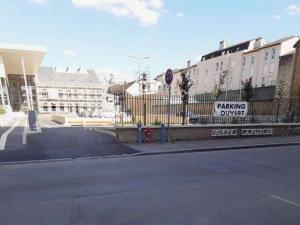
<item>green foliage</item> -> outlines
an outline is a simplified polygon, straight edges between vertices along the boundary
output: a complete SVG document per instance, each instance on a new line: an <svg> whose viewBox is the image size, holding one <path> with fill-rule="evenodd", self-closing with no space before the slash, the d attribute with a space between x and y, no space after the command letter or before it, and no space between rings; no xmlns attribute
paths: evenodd
<svg viewBox="0 0 300 225"><path fill-rule="evenodd" d="M2 115L6 113L6 111L1 105L0 107L0 115Z"/></svg>
<svg viewBox="0 0 300 225"><path fill-rule="evenodd" d="M218 83L216 83L214 88L212 92L211 93L211 99L213 100L217 100L221 95L224 90L224 88L225 80L228 74L228 70L226 70L221 73L219 78Z"/></svg>
<svg viewBox="0 0 300 225"><path fill-rule="evenodd" d="M245 80L247 81L243 83L242 98L243 100L248 101L253 97L254 91L252 84L252 78L249 78L249 80Z"/></svg>
<svg viewBox="0 0 300 225"><path fill-rule="evenodd" d="M185 124L186 112L186 107L188 103L189 97L189 91L193 84L190 78L190 76L187 76L186 71L183 71L181 74L181 82L179 83L179 87L181 91L181 99L183 104L182 123L183 124Z"/></svg>

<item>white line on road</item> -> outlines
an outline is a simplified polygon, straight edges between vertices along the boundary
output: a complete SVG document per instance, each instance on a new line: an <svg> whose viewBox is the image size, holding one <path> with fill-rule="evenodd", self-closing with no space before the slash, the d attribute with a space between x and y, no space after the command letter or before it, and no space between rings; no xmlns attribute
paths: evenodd
<svg viewBox="0 0 300 225"><path fill-rule="evenodd" d="M19 120L21 119L17 120L13 126L8 129L5 133L3 133L0 139L0 151L5 149L5 148L7 137L19 123L21 121Z"/></svg>
<svg viewBox="0 0 300 225"><path fill-rule="evenodd" d="M276 195L268 193L263 191L259 191L260 193L265 195L271 198L281 201L286 203L300 208L300 204L296 202L288 200Z"/></svg>

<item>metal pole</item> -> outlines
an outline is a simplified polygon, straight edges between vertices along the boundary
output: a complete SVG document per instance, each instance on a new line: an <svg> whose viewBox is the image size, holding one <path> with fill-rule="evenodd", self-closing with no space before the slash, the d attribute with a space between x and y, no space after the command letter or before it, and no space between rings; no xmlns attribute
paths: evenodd
<svg viewBox="0 0 300 225"><path fill-rule="evenodd" d="M168 120L167 129L167 133L168 143L170 143L170 107L171 93L171 88L169 85L168 87L169 94L168 99Z"/></svg>
<svg viewBox="0 0 300 225"><path fill-rule="evenodd" d="M30 109L32 109L30 102L29 95L28 84L27 86L26 72L25 68L24 61L23 57L21 57L21 61L23 74L24 78L25 86L26 93L26 97L28 109L32 110Z"/></svg>
<svg viewBox="0 0 300 225"><path fill-rule="evenodd" d="M2 79L0 76L0 84L1 98L1 102L3 107L5 105L4 98L4 93L3 88L4 88L2 84Z"/></svg>

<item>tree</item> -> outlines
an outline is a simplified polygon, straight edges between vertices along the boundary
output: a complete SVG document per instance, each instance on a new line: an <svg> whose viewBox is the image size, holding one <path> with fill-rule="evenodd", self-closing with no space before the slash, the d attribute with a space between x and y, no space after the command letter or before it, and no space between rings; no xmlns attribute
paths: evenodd
<svg viewBox="0 0 300 225"><path fill-rule="evenodd" d="M212 92L211 91L211 96L212 100L217 100L221 95L224 90L225 78L226 78L228 74L228 70L226 70L221 73L219 78L218 83L216 83L214 88Z"/></svg>
<svg viewBox="0 0 300 225"><path fill-rule="evenodd" d="M188 104L189 96L189 91L193 84L192 83L192 82L189 75L188 77L185 70L181 74L181 81L179 83L179 87L181 91L181 97L183 109L182 114L182 123L184 126L185 122L186 114L186 109Z"/></svg>
<svg viewBox="0 0 300 225"><path fill-rule="evenodd" d="M253 97L254 91L252 84L252 79L251 77L244 82L243 83L242 98L244 101L248 101Z"/></svg>

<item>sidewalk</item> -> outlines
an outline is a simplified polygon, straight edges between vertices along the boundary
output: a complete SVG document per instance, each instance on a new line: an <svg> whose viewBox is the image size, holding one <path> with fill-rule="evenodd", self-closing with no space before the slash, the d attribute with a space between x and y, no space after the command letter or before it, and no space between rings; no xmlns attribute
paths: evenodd
<svg viewBox="0 0 300 225"><path fill-rule="evenodd" d="M136 144L128 144L127 146L135 149L147 154L152 154L178 152L182 152L186 151L188 152L196 150L199 151L229 150L231 149L246 148L253 148L257 147L261 148L271 146L275 146L290 145L294 144L296 145L300 145L300 136L287 136L281 137L277 136L275 137L255 137L251 138L227 139L205 140L197 141L190 141L171 143L159 144L161 143L145 144L140 145Z"/></svg>

